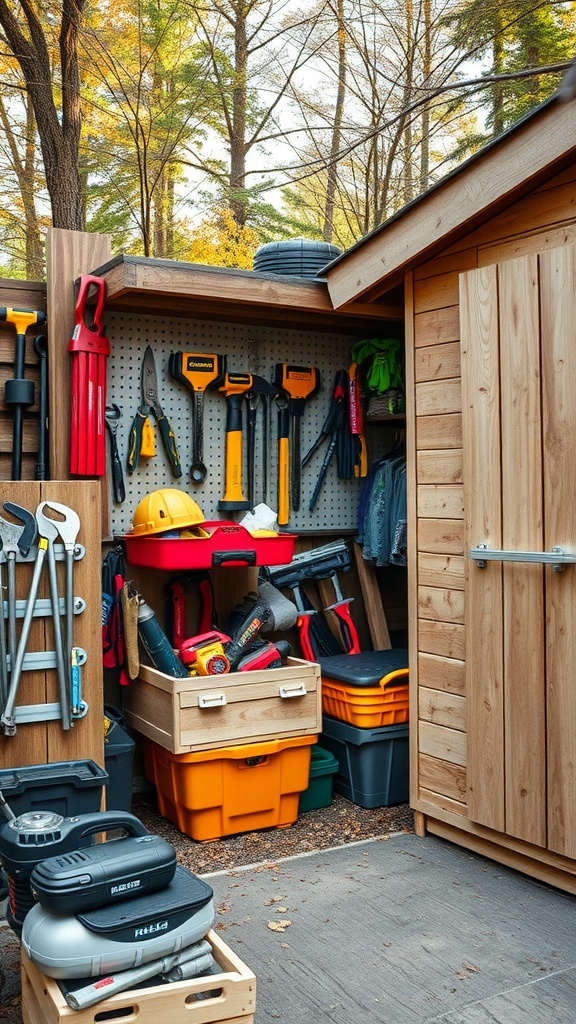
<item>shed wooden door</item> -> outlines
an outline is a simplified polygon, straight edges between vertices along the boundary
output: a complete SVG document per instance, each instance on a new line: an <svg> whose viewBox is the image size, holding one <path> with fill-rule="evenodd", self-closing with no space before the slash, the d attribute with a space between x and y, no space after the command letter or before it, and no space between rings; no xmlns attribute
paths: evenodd
<svg viewBox="0 0 576 1024"><path fill-rule="evenodd" d="M555 547L576 554L576 263L574 247L568 246L462 274L460 290L463 415L465 536L466 551L480 544L499 550L549 552ZM568 565L560 572L541 562L487 561L484 569L467 557L466 604L467 787L468 818L490 828L566 856L576 858L576 566Z"/></svg>

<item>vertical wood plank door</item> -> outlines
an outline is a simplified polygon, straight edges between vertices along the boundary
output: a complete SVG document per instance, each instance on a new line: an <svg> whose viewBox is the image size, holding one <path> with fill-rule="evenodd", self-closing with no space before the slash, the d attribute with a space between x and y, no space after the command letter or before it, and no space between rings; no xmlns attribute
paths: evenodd
<svg viewBox="0 0 576 1024"><path fill-rule="evenodd" d="M465 513L465 551L484 543L487 548L515 552L550 552L555 546L576 554L576 507L574 447L576 443L576 282L574 247L566 247L465 273L460 281ZM576 703L573 677L576 670L576 565L556 572L552 565L535 561L487 560L483 569L468 557L466 573L467 804L470 820L569 857L576 857Z"/></svg>

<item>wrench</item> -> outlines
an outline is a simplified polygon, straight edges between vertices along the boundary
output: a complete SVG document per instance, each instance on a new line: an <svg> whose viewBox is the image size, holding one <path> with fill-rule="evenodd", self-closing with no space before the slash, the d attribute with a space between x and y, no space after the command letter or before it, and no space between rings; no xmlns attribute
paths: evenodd
<svg viewBox="0 0 576 1024"><path fill-rule="evenodd" d="M73 578L76 540L80 529L80 519L76 512L64 504L48 500L41 503L37 510L36 515L37 520L41 517L44 523L50 523L57 531L63 543L65 551L66 573L65 605L66 625L66 657L67 677L70 682L72 678L72 651L74 644L74 585ZM61 519L49 519L44 512L46 507L64 518ZM54 561L54 576L56 571Z"/></svg>
<svg viewBox="0 0 576 1024"><path fill-rule="evenodd" d="M14 713L16 701L30 629L32 623L34 608L48 548L48 539L44 536L40 535L38 542L38 549L33 572L26 609L19 641L14 660L11 664L10 685L3 713L0 720L4 727L5 735L15 735L16 727ZM58 614L58 628L60 623Z"/></svg>
<svg viewBox="0 0 576 1024"><path fill-rule="evenodd" d="M110 440L110 452L112 475L114 500L118 503L122 503L125 498L125 488L121 461L120 459L117 441L117 433L118 427L122 414L121 408L116 404L106 405L105 414L106 424L109 432Z"/></svg>
<svg viewBox="0 0 576 1024"><path fill-rule="evenodd" d="M18 551L25 559L36 540L37 534L36 520L33 514L23 507L10 502L4 502L3 508L23 525L19 525L0 517L0 535L8 566L8 648L13 666L16 649L16 561Z"/></svg>

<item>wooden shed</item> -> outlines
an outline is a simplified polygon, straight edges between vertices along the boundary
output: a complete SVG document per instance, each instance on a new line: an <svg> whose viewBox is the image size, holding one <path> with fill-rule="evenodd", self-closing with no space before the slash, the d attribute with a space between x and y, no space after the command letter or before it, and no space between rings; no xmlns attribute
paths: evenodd
<svg viewBox="0 0 576 1024"><path fill-rule="evenodd" d="M571 892L576 892L576 709L573 678L576 661L576 521L574 440L576 436L576 103L553 98L331 264L323 280L307 281L110 254L108 237L53 230L48 234L46 300L52 368L50 463L52 480L67 481L70 415L67 349L73 315L73 281L82 273L99 273L107 282L107 331L112 344L111 379L130 410L139 400L136 367L149 340L160 354L193 338L213 350L222 343L239 358L249 352L254 373L258 360L321 361L328 394L333 371L349 356L353 340L404 324L406 351L406 409L408 480L408 614L411 686L411 799L419 832L432 832ZM356 491L353 482L334 499L328 491L316 532L353 531ZM105 488L101 532L105 539L125 531L128 513L110 507ZM15 765L54 756L42 733L36 752L27 746L3 752ZM102 706L101 668L96 654L86 687L92 709ZM102 741L88 721L75 734L84 739L83 756L102 757ZM182 423L189 418L186 394L168 398ZM33 479L33 440L28 440L25 481ZM296 532L307 531L304 511L294 522ZM215 506L221 484L216 477L209 498ZM14 292L15 282L4 282L3 302ZM158 484L167 485L158 459ZM139 496L132 478L131 506ZM323 407L310 439L321 426Z"/></svg>
<svg viewBox="0 0 576 1024"><path fill-rule="evenodd" d="M576 102L553 98L332 263L325 274L334 309L387 303L403 286L406 342L411 702L411 800L420 833L432 832L572 892L576 892L576 565L576 341Z"/></svg>

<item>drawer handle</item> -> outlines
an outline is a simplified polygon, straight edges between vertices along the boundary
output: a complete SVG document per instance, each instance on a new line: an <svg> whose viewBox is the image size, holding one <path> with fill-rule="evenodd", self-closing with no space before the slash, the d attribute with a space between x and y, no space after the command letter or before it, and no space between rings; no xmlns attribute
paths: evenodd
<svg viewBox="0 0 576 1024"><path fill-rule="evenodd" d="M279 693L280 697L284 699L296 697L305 696L307 692L305 684L303 683L293 687L279 686Z"/></svg>
<svg viewBox="0 0 576 1024"><path fill-rule="evenodd" d="M227 704L226 695L224 692L219 693L199 694L198 703L199 708L205 708L225 706Z"/></svg>

